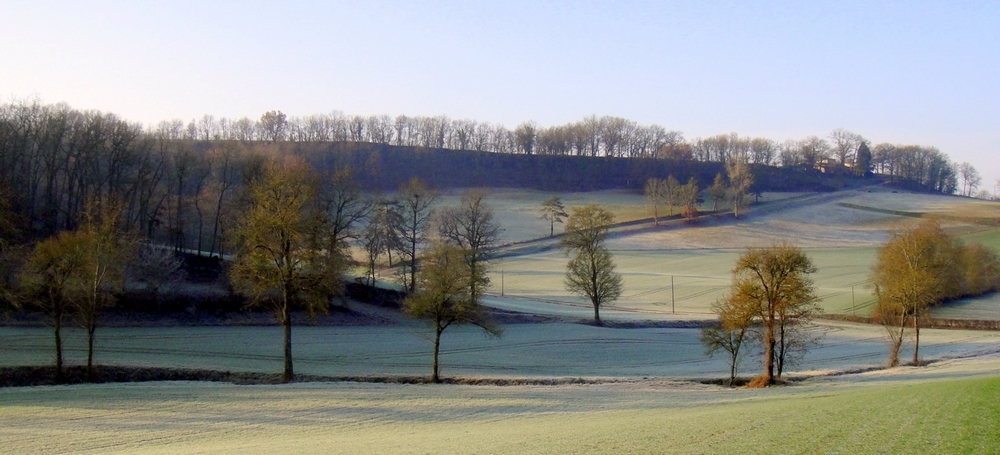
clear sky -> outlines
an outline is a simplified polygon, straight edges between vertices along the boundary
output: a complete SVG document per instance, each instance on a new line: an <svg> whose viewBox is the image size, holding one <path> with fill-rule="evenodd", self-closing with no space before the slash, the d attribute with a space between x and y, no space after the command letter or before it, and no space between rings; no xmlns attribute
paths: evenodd
<svg viewBox="0 0 1000 455"><path fill-rule="evenodd" d="M18 99L35 96L45 103L66 102L75 108L106 110L145 124L176 118L186 121L205 115L257 118L271 108L296 116L340 110L347 114L444 115L515 126L530 119L545 127L579 120L588 115L611 115L682 131L688 139L730 132L779 140L825 136L838 127L859 133L872 141L936 146L957 162L969 161L984 175L981 187L993 191L1000 169L1000 2L840 1L689 1L548 2L544 1L274 1L84 1L0 0L0 96Z"/></svg>

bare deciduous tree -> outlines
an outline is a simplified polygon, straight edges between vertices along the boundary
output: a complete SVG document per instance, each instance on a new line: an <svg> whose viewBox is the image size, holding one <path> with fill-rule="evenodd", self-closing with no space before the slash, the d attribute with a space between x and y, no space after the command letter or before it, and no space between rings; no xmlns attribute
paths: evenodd
<svg viewBox="0 0 1000 455"><path fill-rule="evenodd" d="M713 312L719 317L716 324L703 328L701 332L701 341L705 346L705 353L710 356L721 350L726 352L729 356L730 374L728 382L729 387L734 384L737 374L742 352L753 322L755 315L752 307L741 304L730 296L715 302L712 306Z"/></svg>
<svg viewBox="0 0 1000 455"><path fill-rule="evenodd" d="M623 280L621 275L617 273L611 254L603 244L614 221L614 215L594 204L574 209L566 225L566 233L561 242L563 249L573 256L567 265L566 280L566 288L571 292L588 298L593 306L595 323L601 325L600 308L613 302L619 298L623 289Z"/></svg>
<svg viewBox="0 0 1000 455"><path fill-rule="evenodd" d="M282 378L286 383L293 378L292 345L292 308L303 304L310 312L327 311L333 288L341 285L341 279L345 266L340 251L328 251L330 234L328 213L318 201L318 176L303 163L293 160L282 163L272 161L267 164L261 177L253 180L247 189L247 205L238 218L231 237L235 252L230 278L234 288L253 299L252 303L270 304L284 330L284 369Z"/></svg>
<svg viewBox="0 0 1000 455"><path fill-rule="evenodd" d="M469 289L475 287L474 282L480 280L467 265L467 252L457 246L438 244L431 248L423 262L423 267L420 272L420 284L417 292L411 294L404 303L406 312L411 316L427 320L435 327L432 374L431 380L436 383L440 382L439 367L439 357L441 336L445 330L453 325L464 324L475 324L491 335L499 337L503 330L490 320L484 308L480 305L478 295L469 292Z"/></svg>
<svg viewBox="0 0 1000 455"><path fill-rule="evenodd" d="M439 234L445 243L459 248L463 254L471 278L469 282L469 292L472 300L478 300L490 282L487 272L500 239L501 229L495 220L493 209L485 200L488 193L485 189L474 189L463 192L459 206L453 207L446 207L441 213L439 221Z"/></svg>
<svg viewBox="0 0 1000 455"><path fill-rule="evenodd" d="M807 324L818 310L814 284L808 276L817 270L811 260L797 247L782 244L764 248L750 248L739 258L733 271L733 280L729 297L730 305L739 308L737 314L748 312L761 326L761 343L764 349L763 357L764 373L753 383L764 386L774 384L781 346L785 346L785 330L789 324Z"/></svg>
<svg viewBox="0 0 1000 455"><path fill-rule="evenodd" d="M416 277L418 261L418 248L426 241L426 236L433 213L432 209L437 197L437 192L418 179L414 178L400 187L398 191L398 201L400 209L400 225L398 229L403 245L400 251L403 260L409 261L409 279L407 285L408 291L412 293L416 290Z"/></svg>

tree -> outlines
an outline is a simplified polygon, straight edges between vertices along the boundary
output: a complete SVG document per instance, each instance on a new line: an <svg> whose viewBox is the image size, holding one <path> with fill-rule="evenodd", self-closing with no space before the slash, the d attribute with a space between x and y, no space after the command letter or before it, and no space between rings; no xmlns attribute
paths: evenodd
<svg viewBox="0 0 1000 455"><path fill-rule="evenodd" d="M730 296L714 303L712 307L713 312L717 314L718 320L716 324L703 328L701 332L701 341L705 346L705 351L710 357L720 350L724 351L729 355L730 373L728 385L732 386L736 378L738 367L743 346L754 319L755 314L750 306L740 304Z"/></svg>
<svg viewBox="0 0 1000 455"><path fill-rule="evenodd" d="M88 352L86 373L88 380L93 380L93 364L95 336L101 309L115 305L113 291L121 289L124 284L128 265L133 261L137 242L131 234L125 230L122 221L122 201L112 196L103 200L93 200L89 202L79 230L86 241L82 243L83 265L80 271L80 276L86 287L83 298L77 300L81 322L87 333Z"/></svg>
<svg viewBox="0 0 1000 455"><path fill-rule="evenodd" d="M134 263L129 270L129 277L132 281L144 284L146 292L151 296L154 303L158 305L160 290L166 285L182 281L184 277L183 262L176 254L168 249L158 247L149 243L139 246Z"/></svg>
<svg viewBox="0 0 1000 455"><path fill-rule="evenodd" d="M271 142L284 140L287 130L287 118L285 114L279 110L273 110L265 112L261 117L259 124L259 131L262 136L262 139Z"/></svg>
<svg viewBox="0 0 1000 455"><path fill-rule="evenodd" d="M958 171L963 187L962 195L969 197L971 197L975 190L982 182L981 176L974 166L967 162L963 162L958 167Z"/></svg>
<svg viewBox="0 0 1000 455"><path fill-rule="evenodd" d="M644 193L647 201L653 210L654 225L658 225L659 208L664 202L664 192L662 189L665 183L662 179L654 178L647 179L644 189Z"/></svg>
<svg viewBox="0 0 1000 455"><path fill-rule="evenodd" d="M459 206L445 208L441 213L439 233L445 243L458 248L463 254L465 263L469 270L468 290L472 299L477 301L490 281L487 275L489 264L498 245L501 229L494 219L494 214L491 206L485 202L486 190L474 188L463 193Z"/></svg>
<svg viewBox="0 0 1000 455"><path fill-rule="evenodd" d="M719 202L725 200L728 190L724 178L721 173L717 173L712 185L707 190L713 202L713 212L718 212L718 208Z"/></svg>
<svg viewBox="0 0 1000 455"><path fill-rule="evenodd" d="M856 175L861 176L866 176L870 174L872 166L872 161L873 157L867 141L862 140L858 147L855 155L854 168L853 168Z"/></svg>
<svg viewBox="0 0 1000 455"><path fill-rule="evenodd" d="M260 178L252 180L247 189L247 205L237 219L231 235L235 253L230 272L230 279L235 289L252 298L251 304L267 304L271 306L284 330L284 368L282 380L287 383L293 378L291 310L302 304L312 313L327 310L333 286L338 286L344 269L343 261L338 260L337 253L326 250L330 236L330 221L325 207L317 203L318 182L314 173L302 162L290 159L284 162L272 161L267 163Z"/></svg>
<svg viewBox="0 0 1000 455"><path fill-rule="evenodd" d="M331 268L344 269L354 262L351 257L349 239L357 239L356 225L368 217L374 206L374 201L366 195L354 177L353 172L350 167L343 167L333 172L321 185L318 196L322 213L318 215L322 225L318 231L322 236L321 245L325 254L323 258L330 263ZM328 297L332 298L343 294L343 284L339 275L327 285Z"/></svg>
<svg viewBox="0 0 1000 455"><path fill-rule="evenodd" d="M861 144L865 143L865 139L859 134L841 129L836 129L830 135L833 153L841 167L845 167L849 163L856 162L857 156L854 154L858 151Z"/></svg>
<svg viewBox="0 0 1000 455"><path fill-rule="evenodd" d="M399 250L404 259L409 261L409 280L407 287L410 294L416 290L416 278L418 258L417 249L426 239L426 235L433 212L432 208L437 198L437 191L432 189L419 179L414 177L408 182L400 187L398 193L398 202L400 206L400 223L399 230L403 247Z"/></svg>
<svg viewBox="0 0 1000 455"><path fill-rule="evenodd" d="M693 176L689 178L688 183L681 187L679 193L679 201L682 206L682 216L690 222L695 220L698 216L697 204L699 203L699 191L697 179Z"/></svg>
<svg viewBox="0 0 1000 455"><path fill-rule="evenodd" d="M565 285L569 291L589 299L594 307L595 324L601 325L600 308L618 299L623 291L623 279L617 272L611 254L603 244L614 221L613 213L593 204L579 208L574 208L566 227L566 233L561 242L562 248L569 254L574 254L567 265Z"/></svg>
<svg viewBox="0 0 1000 455"><path fill-rule="evenodd" d="M786 330L791 325L808 323L817 312L815 286L809 276L817 270L809 258L799 248L783 244L762 248L750 248L739 258L733 271L733 280L729 296L730 304L740 309L735 313L748 312L761 327L761 343L764 350L763 355L764 373L753 382L762 385L774 384L775 370L785 347L790 346L786 341ZM779 368L777 377L782 372Z"/></svg>
<svg viewBox="0 0 1000 455"><path fill-rule="evenodd" d="M726 169L730 183L728 190L732 208L734 212L734 216L738 218L740 208L743 204L746 195L750 189L754 180L749 164L739 157L732 157L726 164Z"/></svg>
<svg viewBox="0 0 1000 455"><path fill-rule="evenodd" d="M871 280L877 300L873 315L885 328L890 339L890 366L898 365L899 351L904 337L907 320L912 320L915 337L913 363L918 365L919 335L919 320L933 304L955 294L955 288L961 286L961 276L957 276L958 268L955 259L958 248L951 238L945 234L938 223L928 219L915 228L894 233L889 241L878 250L876 262L872 268Z"/></svg>
<svg viewBox="0 0 1000 455"><path fill-rule="evenodd" d="M392 251L398 251L401 247L401 239L396 229L401 223L401 216L396 201L388 200L379 200L375 204L360 240L367 256L367 273L370 287L375 284L378 259L383 252L389 255L389 267L393 266L391 257Z"/></svg>
<svg viewBox="0 0 1000 455"><path fill-rule="evenodd" d="M71 311L74 304L80 300L85 292L81 277L82 271L86 264L86 245L91 239L91 235L82 231L64 231L37 244L20 275L20 281L28 301L33 302L45 311L51 320L54 334L56 370L57 381L62 380L63 374L62 324L65 315Z"/></svg>
<svg viewBox="0 0 1000 455"><path fill-rule="evenodd" d="M678 181L673 175L669 175L667 179L663 183L660 188L663 193L663 199L668 208L669 214L673 216L673 208L677 203L680 195L681 187Z"/></svg>
<svg viewBox="0 0 1000 455"><path fill-rule="evenodd" d="M484 309L479 303L477 295L468 292L477 278L467 264L466 252L458 247L439 243L433 246L424 259L424 265L419 275L420 284L417 292L410 294L404 302L405 311L411 316L428 320L434 327L434 340L432 374L431 380L435 383L440 383L439 366L439 357L441 336L446 329L453 325L462 324L473 324L482 328L487 334L499 337L502 333L501 328L493 323Z"/></svg>
<svg viewBox="0 0 1000 455"><path fill-rule="evenodd" d="M563 223L564 218L569 217L560 198L556 196L553 196L542 203L541 212L541 218L550 222L550 237L554 237L554 223Z"/></svg>

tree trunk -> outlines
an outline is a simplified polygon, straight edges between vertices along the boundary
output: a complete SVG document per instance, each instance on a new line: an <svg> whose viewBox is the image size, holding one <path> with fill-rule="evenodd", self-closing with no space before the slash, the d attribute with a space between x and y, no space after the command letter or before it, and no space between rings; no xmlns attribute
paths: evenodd
<svg viewBox="0 0 1000 455"><path fill-rule="evenodd" d="M900 351L905 329L905 316L901 318L898 332L893 336L891 329L890 333L893 343L890 350L890 354L889 367L896 367L899 363L899 351Z"/></svg>
<svg viewBox="0 0 1000 455"><path fill-rule="evenodd" d="M738 350L734 350L731 354L730 377L728 385L730 387L732 387L735 381L736 373L736 365L738 357Z"/></svg>
<svg viewBox="0 0 1000 455"><path fill-rule="evenodd" d="M598 303L594 303L594 312L595 324L598 325L602 325L601 318L600 320L599 310L600 306Z"/></svg>
<svg viewBox="0 0 1000 455"><path fill-rule="evenodd" d="M96 327L96 321L88 321L88 352L87 363L86 378L88 382L92 382L94 380L93 369L94 346Z"/></svg>
<svg viewBox="0 0 1000 455"><path fill-rule="evenodd" d="M411 246L410 277L410 293L414 293L416 290L416 283L415 279L416 269L416 265L417 259L415 253L417 241L416 242L417 228L416 221L413 226L413 230L411 232ZM414 219L416 219L417 213L414 214Z"/></svg>
<svg viewBox="0 0 1000 455"><path fill-rule="evenodd" d="M443 330L439 328L436 331L433 353L432 372L432 377L431 379L433 383L440 383L439 370L439 351L440 341L441 335Z"/></svg>
<svg viewBox="0 0 1000 455"><path fill-rule="evenodd" d="M288 293L286 289L282 311L282 319L284 335L284 369L282 377L282 382L286 383L291 381L293 377L292 346L292 328L290 310L290 306L288 300Z"/></svg>
<svg viewBox="0 0 1000 455"><path fill-rule="evenodd" d="M768 325L765 332L765 338L764 342L765 348L765 376L767 384L772 384L774 380L775 358L775 339L773 323L774 325L773 319L767 323Z"/></svg>
<svg viewBox="0 0 1000 455"><path fill-rule="evenodd" d="M56 381L61 383L63 376L63 356L62 349L61 328L62 310L57 310L54 320L55 354L56 352Z"/></svg>
<svg viewBox="0 0 1000 455"><path fill-rule="evenodd" d="M919 327L919 319L917 315L914 315L913 322L913 326L915 334L915 339L913 355L913 366L920 366L918 354L919 348L919 334L920 336Z"/></svg>

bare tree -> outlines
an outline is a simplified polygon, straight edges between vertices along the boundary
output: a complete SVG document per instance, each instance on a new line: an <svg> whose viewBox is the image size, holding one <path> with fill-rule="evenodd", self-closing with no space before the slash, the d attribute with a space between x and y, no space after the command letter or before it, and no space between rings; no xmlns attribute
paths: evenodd
<svg viewBox="0 0 1000 455"><path fill-rule="evenodd" d="M745 197L752 185L754 180L750 165L738 157L734 157L726 162L726 170L730 181L729 188L729 196L734 215L738 218L740 209L743 205Z"/></svg>
<svg viewBox="0 0 1000 455"><path fill-rule="evenodd" d="M725 180L721 173L717 173L712 185L707 190L713 202L713 212L718 212L719 202L725 200L728 190Z"/></svg>
<svg viewBox="0 0 1000 455"><path fill-rule="evenodd" d="M259 130L263 139L270 142L281 141L285 139L288 127L286 115L279 110L272 110L264 113L261 117L259 123Z"/></svg>
<svg viewBox="0 0 1000 455"><path fill-rule="evenodd" d="M404 303L405 311L412 316L430 321L435 328L432 373L431 381L435 383L440 382L439 367L439 357L441 336L445 330L453 325L464 324L472 324L480 327L488 334L499 337L502 333L502 329L491 321L475 294L470 294L469 290L478 279L467 265L466 252L459 247L440 244L436 244L427 255L424 268L420 271L420 283L419 290L408 297Z"/></svg>
<svg viewBox="0 0 1000 455"><path fill-rule="evenodd" d="M861 144L865 143L865 139L859 134L847 131L843 129L836 129L829 136L831 140L833 154L839 163L841 167L846 167L849 163L854 164L856 157L856 153Z"/></svg>
<svg viewBox="0 0 1000 455"><path fill-rule="evenodd" d="M437 191L429 187L421 180L414 178L400 187L398 191L398 200L400 211L400 225L397 230L401 235L403 246L400 250L402 258L409 261L409 280L407 285L408 291L412 293L416 290L416 277L418 261L418 249L425 241L430 222L433 212L432 208L437 198Z"/></svg>
<svg viewBox="0 0 1000 455"><path fill-rule="evenodd" d="M137 242L133 235L126 231L122 222L122 199L113 197L105 200L89 200L79 231L83 233L86 239L82 252L84 264L80 271L80 278L85 282L86 290L82 298L76 300L81 324L87 332L87 342L88 348L86 373L88 380L93 380L93 364L95 336L100 313L103 308L113 306L115 302L113 292L121 289L124 284L127 267L133 261Z"/></svg>
<svg viewBox="0 0 1000 455"><path fill-rule="evenodd" d="M439 234L445 243L458 248L463 254L466 265L469 269L469 287L470 299L477 301L490 281L487 275L489 265L500 240L501 229L495 220L493 209L485 200L488 193L483 189L471 189L462 194L460 204L455 207L446 207L441 213L439 224Z"/></svg>
<svg viewBox="0 0 1000 455"><path fill-rule="evenodd" d="M898 366L898 355L904 337L907 320L912 320L915 338L913 364L919 364L919 321L931 305L956 292L949 287L959 287L961 282L955 260L956 245L935 221L925 221L915 228L894 233L891 240L878 250L876 262L872 269L871 281L877 300L873 316L883 324L890 339L890 366Z"/></svg>
<svg viewBox="0 0 1000 455"><path fill-rule="evenodd" d="M720 350L724 351L729 355L730 373L728 385L733 386L736 378L743 348L755 317L754 309L747 305L740 305L739 301L730 296L715 302L712 306L712 310L718 317L717 323L703 328L701 332L701 340L705 347L706 354L711 356Z"/></svg>
<svg viewBox="0 0 1000 455"><path fill-rule="evenodd" d="M623 279L617 272L611 254L603 244L614 221L614 215L594 204L574 209L566 225L566 233L561 242L561 246L567 253L574 255L567 265L566 280L566 288L571 292L588 298L593 304L595 323L601 325L600 308L613 302L619 298L623 289Z"/></svg>
<svg viewBox="0 0 1000 455"><path fill-rule="evenodd" d="M318 202L318 179L312 170L302 162L291 160L282 163L273 161L268 163L261 177L253 180L247 190L247 205L238 218L232 233L232 241L236 249L230 273L230 279L235 289L251 297L254 304L270 304L284 330L284 369L282 378L285 383L293 378L292 347L292 308L303 304L311 313L328 310L331 295L340 286L345 265L340 251L329 251L330 223L327 210Z"/></svg>
<svg viewBox="0 0 1000 455"><path fill-rule="evenodd" d="M65 316L71 312L74 304L80 300L85 292L85 286L81 277L82 271L86 266L86 244L91 239L82 231L63 231L57 235L39 242L22 270L19 280L26 295L26 300L34 303L46 312L52 323L55 346L56 377L58 382L63 378L63 357L62 326Z"/></svg>
<svg viewBox="0 0 1000 455"><path fill-rule="evenodd" d="M808 276L816 271L811 261L799 248L783 244L765 248L750 248L739 258L733 271L733 280L728 298L732 305L739 308L737 315L745 311L753 315L753 319L761 324L761 340L764 350L764 374L754 382L758 385L768 385L774 383L776 368L779 361L780 347L783 343L784 330L789 324L809 322L818 309L816 303L815 285Z"/></svg>
<svg viewBox="0 0 1000 455"><path fill-rule="evenodd" d="M659 209L664 203L665 192L661 189L665 185L665 181L654 177L647 180L644 188L644 192L647 202L653 210L654 225L658 225Z"/></svg>
<svg viewBox="0 0 1000 455"><path fill-rule="evenodd" d="M969 197L971 197L982 181L980 174L969 162L963 162L958 167L959 178L961 179L963 187L962 195Z"/></svg>

